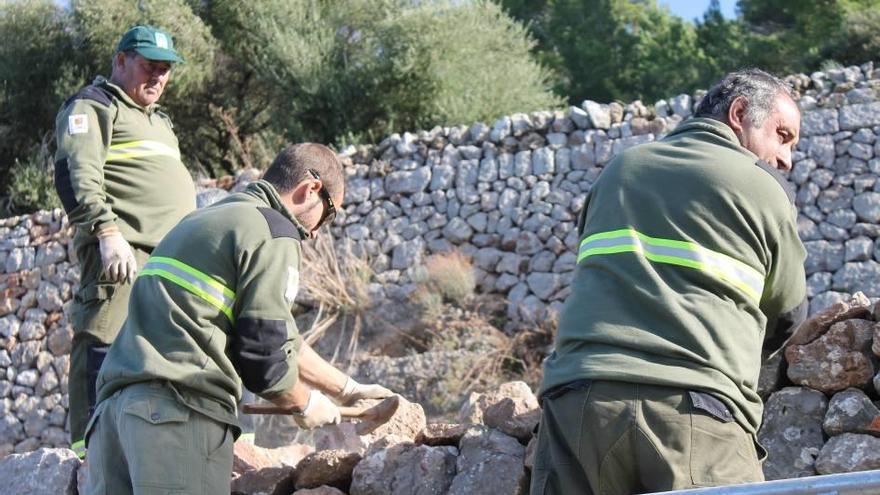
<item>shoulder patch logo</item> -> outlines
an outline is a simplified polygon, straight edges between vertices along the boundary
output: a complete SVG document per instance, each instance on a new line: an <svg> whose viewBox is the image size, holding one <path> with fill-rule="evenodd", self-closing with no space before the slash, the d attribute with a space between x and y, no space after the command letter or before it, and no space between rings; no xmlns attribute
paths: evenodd
<svg viewBox="0 0 880 495"><path fill-rule="evenodd" d="M298 292L299 284L299 272L297 268L293 266L288 266L288 280L284 295L285 299L289 304L293 304L296 296Z"/></svg>
<svg viewBox="0 0 880 495"><path fill-rule="evenodd" d="M68 117L68 132L70 135L79 134L83 134L88 132L88 118L86 114L73 114Z"/></svg>
<svg viewBox="0 0 880 495"><path fill-rule="evenodd" d="M159 32L155 33L155 40L157 47L165 49L169 48L168 47L168 41L166 37L163 33L157 33Z"/></svg>

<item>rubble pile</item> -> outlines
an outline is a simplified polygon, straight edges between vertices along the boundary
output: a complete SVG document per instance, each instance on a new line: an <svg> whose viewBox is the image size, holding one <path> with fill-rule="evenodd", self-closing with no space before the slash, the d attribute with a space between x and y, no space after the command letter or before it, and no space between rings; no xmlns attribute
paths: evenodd
<svg viewBox="0 0 880 495"><path fill-rule="evenodd" d="M783 353L767 363L762 371L762 392L767 395L762 429L759 433L759 441L768 451L769 457L763 468L768 480L875 469L880 469L880 412L875 403L880 398L880 369L877 364L880 353L880 303L872 305L869 299L861 293L857 293L848 300L839 302L815 314L797 329L786 343Z"/></svg>

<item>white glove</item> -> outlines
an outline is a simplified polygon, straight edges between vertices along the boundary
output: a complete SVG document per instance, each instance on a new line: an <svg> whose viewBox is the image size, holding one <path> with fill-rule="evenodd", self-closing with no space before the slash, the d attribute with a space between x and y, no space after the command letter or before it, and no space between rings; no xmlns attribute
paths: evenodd
<svg viewBox="0 0 880 495"><path fill-rule="evenodd" d="M395 395L392 391L378 384L361 384L350 377L348 377L342 392L337 398L341 404L346 405L351 404L362 399L383 399Z"/></svg>
<svg viewBox="0 0 880 495"><path fill-rule="evenodd" d="M114 228L97 233L104 276L110 281L116 283L129 282L134 279L138 269L134 254L131 247L118 230Z"/></svg>
<svg viewBox="0 0 880 495"><path fill-rule="evenodd" d="M308 430L329 424L337 424L341 422L341 418L339 409L332 401L319 391L311 389L308 402L302 413L292 415L296 423L302 428Z"/></svg>

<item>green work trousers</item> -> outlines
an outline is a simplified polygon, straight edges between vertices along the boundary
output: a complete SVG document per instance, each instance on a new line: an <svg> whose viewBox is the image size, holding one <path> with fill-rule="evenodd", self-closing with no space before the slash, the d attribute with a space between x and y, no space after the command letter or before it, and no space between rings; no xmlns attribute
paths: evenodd
<svg viewBox="0 0 880 495"><path fill-rule="evenodd" d="M723 403L709 394L667 387L608 381L580 381L550 390L544 397L531 485L531 495L559 494L622 495L762 481L763 475L755 438L739 426Z"/></svg>
<svg viewBox="0 0 880 495"><path fill-rule="evenodd" d="M231 427L192 410L179 401L174 390L162 382L152 381L127 386L99 404L87 434L88 448L88 478L84 495L204 495L229 494L232 471L234 434Z"/></svg>
<svg viewBox="0 0 880 495"><path fill-rule="evenodd" d="M92 243L77 247L77 256L80 268L80 285L71 307L71 321L74 332L71 351L68 383L69 391L69 422L71 438L71 447L81 458L84 454L84 432L91 412L95 406L97 374L107 350L112 343L126 318L131 287L130 283L118 284L106 281L102 276L102 266L98 244ZM146 251L133 247L134 252L139 268L143 267L149 255Z"/></svg>

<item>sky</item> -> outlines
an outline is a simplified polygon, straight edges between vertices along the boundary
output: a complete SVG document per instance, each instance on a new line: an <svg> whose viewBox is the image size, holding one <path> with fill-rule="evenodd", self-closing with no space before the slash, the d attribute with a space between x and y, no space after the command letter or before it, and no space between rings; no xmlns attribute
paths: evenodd
<svg viewBox="0 0 880 495"><path fill-rule="evenodd" d="M673 14L677 15L687 20L693 21L696 18L702 18L703 14L710 4L710 0L659 0L659 4L667 6ZM735 18L735 12L736 0L720 0L722 14L727 18Z"/></svg>

